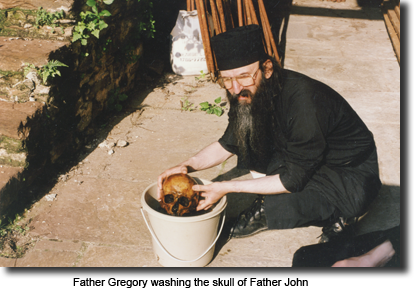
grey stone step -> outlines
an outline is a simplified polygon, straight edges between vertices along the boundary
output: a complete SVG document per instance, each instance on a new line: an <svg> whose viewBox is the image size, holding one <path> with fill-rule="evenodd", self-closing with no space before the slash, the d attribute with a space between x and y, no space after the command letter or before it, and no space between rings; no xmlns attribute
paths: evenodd
<svg viewBox="0 0 414 294"><path fill-rule="evenodd" d="M47 25L41 22L37 23L38 16L37 18L38 7L34 10L28 10L20 8L12 8L14 9L0 10L0 36L10 37L18 37L26 39L45 39L62 41L66 40L70 40L75 21L70 13L65 13L63 19L58 19L53 22L53 24Z"/></svg>
<svg viewBox="0 0 414 294"><path fill-rule="evenodd" d="M36 128L42 112L44 108L44 103L37 102L15 103L0 101L0 215L2 215L7 211L7 207L13 202L18 193L23 187L30 182L29 179L33 177L26 172L27 182L23 174L27 169L28 163L27 159L29 154L24 142L29 138L32 128ZM34 137L38 136L38 132L35 132Z"/></svg>
<svg viewBox="0 0 414 294"><path fill-rule="evenodd" d="M0 37L0 54L2 57L0 60L0 101L19 102L36 101L47 101L49 88L42 84L41 78L34 72L29 77L24 75L25 68L30 64L40 68L48 63L50 53L67 45L69 42L65 42L46 40L26 40L19 38L12 38Z"/></svg>
<svg viewBox="0 0 414 294"><path fill-rule="evenodd" d="M15 166L22 167L26 166L27 150L24 146L24 140L27 140L34 124L42 113L44 105L40 102L14 103L0 101L0 165Z"/></svg>
<svg viewBox="0 0 414 294"><path fill-rule="evenodd" d="M69 44L69 42L65 42L45 40L27 40L19 38L12 38L0 37L0 54L2 57L0 60L0 69L3 71L18 71L22 69L25 63L33 64L36 66L42 66L48 62L49 54L58 49Z"/></svg>

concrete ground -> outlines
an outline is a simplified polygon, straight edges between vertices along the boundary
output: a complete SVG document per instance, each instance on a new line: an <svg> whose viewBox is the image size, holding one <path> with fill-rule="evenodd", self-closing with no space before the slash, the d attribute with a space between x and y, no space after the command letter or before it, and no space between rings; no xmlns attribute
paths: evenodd
<svg viewBox="0 0 414 294"><path fill-rule="evenodd" d="M165 83L147 93L140 93L132 97L132 111L119 116L98 135L96 141L88 147L88 152L47 194L57 194L54 199L44 196L27 214L27 218L32 218L30 235L38 239L37 243L23 258L17 259L0 258L0 267L161 267L154 257L150 234L141 215L141 195L146 187L155 182L160 173L186 159L221 136L227 125L227 112L222 116L209 115L199 110L191 111L181 111L180 101L183 97L196 106L202 102L225 97L225 93L218 85L205 80L198 81L194 76L183 77L166 73ZM288 26L285 67L306 74L327 84L342 94L362 118L374 134L378 150L381 178L384 185L379 196L359 225L359 233L389 228L400 224L400 68L392 48L379 7L359 7L356 0L336 3L316 0L295 0ZM218 241L215 255L208 267L290 267L294 252L301 246L317 243L321 230L318 226L278 231L267 231L245 239L232 239L226 243L226 231ZM197 177L210 180L251 178L246 172L234 169L236 162L232 157L226 164L193 174ZM253 195L228 195L227 219L234 217L252 202ZM129 144L125 147L111 147L100 143L109 143L124 139Z"/></svg>

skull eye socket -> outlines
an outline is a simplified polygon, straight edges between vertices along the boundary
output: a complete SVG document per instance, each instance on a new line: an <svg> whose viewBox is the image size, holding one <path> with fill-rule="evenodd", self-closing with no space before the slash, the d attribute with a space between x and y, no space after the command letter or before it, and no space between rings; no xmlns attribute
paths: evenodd
<svg viewBox="0 0 414 294"><path fill-rule="evenodd" d="M164 202L167 203L172 203L174 200L174 196L170 194L166 195L164 197Z"/></svg>
<svg viewBox="0 0 414 294"><path fill-rule="evenodd" d="M185 207L187 207L189 205L189 201L188 198L184 197L180 197L179 200L180 205L181 205Z"/></svg>

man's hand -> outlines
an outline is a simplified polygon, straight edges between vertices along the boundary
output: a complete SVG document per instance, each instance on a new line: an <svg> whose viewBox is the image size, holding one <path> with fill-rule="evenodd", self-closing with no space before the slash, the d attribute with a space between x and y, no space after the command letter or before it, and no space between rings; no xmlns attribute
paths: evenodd
<svg viewBox="0 0 414 294"><path fill-rule="evenodd" d="M161 174L158 176L157 187L157 195L158 201L161 201L163 197L164 197L162 188L164 180L170 176L174 174L178 174L180 173L187 174L188 172L188 167L184 165L179 165L174 167L173 167L165 171Z"/></svg>
<svg viewBox="0 0 414 294"><path fill-rule="evenodd" d="M225 187L225 184L222 182L216 182L218 183L214 183L207 185L194 185L192 189L196 192L200 192L200 196L205 198L201 200L200 200L198 205L196 209L197 211L210 209L209 208L218 201L225 195L229 192Z"/></svg>

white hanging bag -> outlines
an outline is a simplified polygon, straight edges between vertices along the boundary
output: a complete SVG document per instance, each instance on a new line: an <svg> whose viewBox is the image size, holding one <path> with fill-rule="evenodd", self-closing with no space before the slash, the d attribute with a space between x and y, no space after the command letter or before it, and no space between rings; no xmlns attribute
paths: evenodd
<svg viewBox="0 0 414 294"><path fill-rule="evenodd" d="M199 22L197 12L197 10L190 11L180 10L175 26L171 32L171 36L172 42L171 46L170 59L172 69L176 74L183 75L200 75L201 70L206 74L208 71Z"/></svg>

